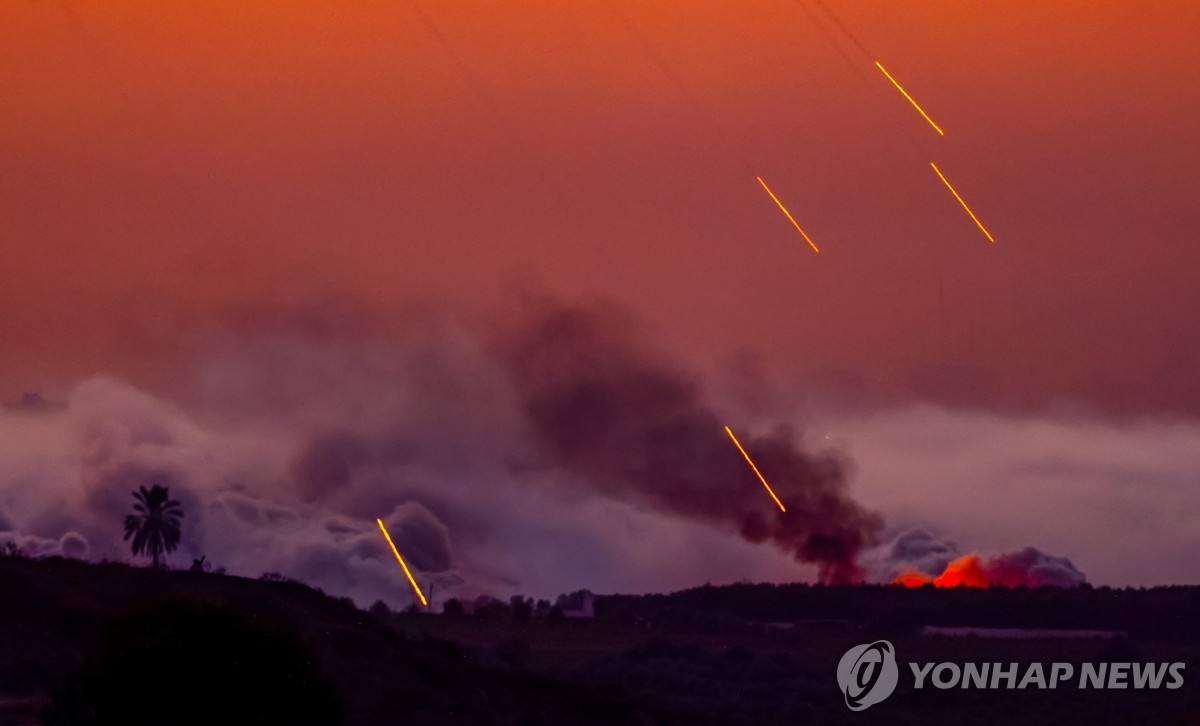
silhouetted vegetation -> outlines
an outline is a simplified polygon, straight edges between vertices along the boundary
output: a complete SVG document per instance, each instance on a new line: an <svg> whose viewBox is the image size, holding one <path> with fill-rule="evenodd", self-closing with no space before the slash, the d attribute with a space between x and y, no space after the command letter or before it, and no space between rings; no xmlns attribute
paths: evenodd
<svg viewBox="0 0 1200 726"><path fill-rule="evenodd" d="M175 550L181 538L181 519L183 515L179 501L169 499L169 489L156 484L149 488L142 486L132 493L135 499L134 509L136 513L128 515L124 521L124 538L127 542L132 538L132 551L135 556L145 553L151 555L153 567L160 566L160 557Z"/></svg>
<svg viewBox="0 0 1200 726"><path fill-rule="evenodd" d="M709 628L742 622L793 623L800 621L834 621L859 623L892 632L912 630L926 625L1020 628L1065 628L1124 631L1144 637L1200 642L1200 587L1115 588L1086 586L1077 588L938 588L930 586L918 588L878 585L847 587L798 584L737 584L720 587L707 586L664 595L602 597L596 602L597 617L610 618L633 614L656 626Z"/></svg>
<svg viewBox="0 0 1200 726"><path fill-rule="evenodd" d="M534 612L534 601L528 598L524 598L519 595L514 595L510 600L509 607L510 615L514 623L519 623L528 622L533 618Z"/></svg>

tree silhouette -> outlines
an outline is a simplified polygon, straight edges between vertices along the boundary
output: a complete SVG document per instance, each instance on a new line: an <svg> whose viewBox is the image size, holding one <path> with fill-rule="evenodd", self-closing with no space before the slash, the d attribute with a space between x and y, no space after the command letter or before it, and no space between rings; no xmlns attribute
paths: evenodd
<svg viewBox="0 0 1200 726"><path fill-rule="evenodd" d="M148 488L142 485L138 491L132 493L136 501L134 508L137 513L128 515L124 521L124 538L127 542L132 536L132 551L134 555L146 553L152 557L153 566L157 568L160 563L160 555L176 550L181 537L181 519L183 515L179 501L169 499L169 489L158 484Z"/></svg>

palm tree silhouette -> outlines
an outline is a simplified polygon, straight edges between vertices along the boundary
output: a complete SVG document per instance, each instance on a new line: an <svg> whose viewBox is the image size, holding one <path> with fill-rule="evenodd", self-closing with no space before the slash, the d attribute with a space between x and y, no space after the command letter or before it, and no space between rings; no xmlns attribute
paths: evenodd
<svg viewBox="0 0 1200 726"><path fill-rule="evenodd" d="M181 537L181 521L183 514L178 501L169 499L169 489L158 484L148 488L142 485L138 491L132 493L136 501L134 508L137 513L128 515L124 520L125 540L132 538L132 551L134 555L148 553L152 558L153 566L157 568L160 563L160 555L174 551L178 545Z"/></svg>

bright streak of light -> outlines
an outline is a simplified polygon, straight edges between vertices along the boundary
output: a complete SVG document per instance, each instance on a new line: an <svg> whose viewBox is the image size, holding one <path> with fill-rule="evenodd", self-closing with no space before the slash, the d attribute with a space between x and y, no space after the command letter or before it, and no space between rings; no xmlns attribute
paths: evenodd
<svg viewBox="0 0 1200 726"><path fill-rule="evenodd" d="M725 426L725 430L733 441L748 463L754 472L758 477L770 495L781 511L786 512L786 509L742 446L734 434L728 426Z"/></svg>
<svg viewBox="0 0 1200 726"><path fill-rule="evenodd" d="M428 601L418 585L402 557L385 527L381 519L377 518L377 523L396 558L402 568L414 591L420 600L423 606L428 607Z"/></svg>
<svg viewBox="0 0 1200 726"><path fill-rule="evenodd" d="M931 162L931 166L947 187L988 239L990 243L995 244L995 240L968 206L933 162Z"/></svg>
<svg viewBox="0 0 1200 726"><path fill-rule="evenodd" d="M799 232L814 250L819 253L819 250L813 241L804 231L795 219L778 198L771 190L766 183L761 177L756 177L759 182Z"/></svg>
<svg viewBox="0 0 1200 726"><path fill-rule="evenodd" d="M875 64L879 69L888 79L902 94L911 104L939 134L944 136L944 132L938 126L909 94L905 90L884 68L877 60Z"/></svg>

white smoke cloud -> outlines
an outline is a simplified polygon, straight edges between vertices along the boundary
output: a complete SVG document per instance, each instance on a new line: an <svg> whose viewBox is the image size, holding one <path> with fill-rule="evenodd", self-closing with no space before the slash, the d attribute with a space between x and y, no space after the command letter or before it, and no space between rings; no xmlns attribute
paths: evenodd
<svg viewBox="0 0 1200 726"><path fill-rule="evenodd" d="M916 572L931 576L939 575L950 562L964 554L954 542L943 540L922 527L916 527L899 533L864 555L864 566L870 575L870 579L877 582L892 582L903 573Z"/></svg>

